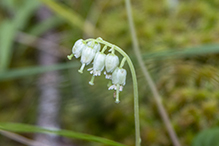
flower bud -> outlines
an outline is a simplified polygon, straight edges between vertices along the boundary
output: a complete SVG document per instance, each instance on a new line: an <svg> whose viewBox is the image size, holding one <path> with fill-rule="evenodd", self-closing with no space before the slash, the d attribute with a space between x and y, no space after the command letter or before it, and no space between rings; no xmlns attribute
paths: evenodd
<svg viewBox="0 0 219 146"><path fill-rule="evenodd" d="M90 41L87 43L87 45L95 50L95 52L99 52L101 48L100 44L96 42Z"/></svg>
<svg viewBox="0 0 219 146"><path fill-rule="evenodd" d="M86 45L83 41L84 40L80 39L79 40L75 42L74 46L72 48L72 52L76 58L80 57L83 49L87 46Z"/></svg>
<svg viewBox="0 0 219 146"><path fill-rule="evenodd" d="M106 71L109 72L113 72L115 69L119 64L119 60L118 56L117 56L114 54L111 53L107 55L105 61Z"/></svg>
<svg viewBox="0 0 219 146"><path fill-rule="evenodd" d="M127 73L125 69L121 68L116 68L112 74L112 82L115 86L115 84L125 85L126 81L126 77Z"/></svg>

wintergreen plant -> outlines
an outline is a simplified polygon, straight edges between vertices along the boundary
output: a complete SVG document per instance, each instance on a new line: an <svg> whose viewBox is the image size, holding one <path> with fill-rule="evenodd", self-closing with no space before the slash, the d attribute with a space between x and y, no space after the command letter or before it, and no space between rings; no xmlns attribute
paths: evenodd
<svg viewBox="0 0 219 146"><path fill-rule="evenodd" d="M82 74L85 67L85 66L89 64L93 61L93 67L87 70L92 74L93 74L91 79L89 83L90 85L94 85L94 82L95 76L100 76L105 66L105 70L104 74L106 75L106 79L111 79L112 83L112 85L107 89L110 90L115 90L116 92L116 96L115 103L119 103L120 102L119 97L119 92L123 90L123 87L126 83L126 79L127 71L123 67L126 61L131 71L133 81L134 97L134 106L135 126L136 146L140 146L140 130L139 113L138 92L138 88L136 75L134 67L132 62L128 55L120 48L117 46L106 41L99 37L100 38L94 39L89 39L85 40L79 39L74 45L72 49L72 54L67 56L70 61L74 55L77 58L81 56L81 61L82 65L80 69L78 71ZM123 56L123 58L121 62L119 66L119 59L117 55L115 55L115 50ZM109 48L110 53L106 55L104 52ZM100 44L104 45L104 46L101 51L101 46Z"/></svg>

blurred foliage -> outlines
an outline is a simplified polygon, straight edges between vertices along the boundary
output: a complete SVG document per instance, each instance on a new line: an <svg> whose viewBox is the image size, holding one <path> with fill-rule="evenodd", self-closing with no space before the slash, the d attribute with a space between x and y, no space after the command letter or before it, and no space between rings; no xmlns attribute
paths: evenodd
<svg viewBox="0 0 219 146"><path fill-rule="evenodd" d="M39 133L56 134L62 136L63 136L76 139L80 139L94 142L101 143L106 145L115 146L125 146L125 145L115 142L111 140L106 139L94 136L86 134L79 133L71 131L65 130L55 130L43 128L35 126L25 124L7 123L0 123L0 129L4 130L8 130L9 131L22 133L26 132L31 133Z"/></svg>
<svg viewBox="0 0 219 146"><path fill-rule="evenodd" d="M219 133L219 128L217 127L213 127L215 128L208 129L203 131L196 136L192 144L192 146L207 146L212 145L217 146L219 145L219 141L218 137Z"/></svg>
<svg viewBox="0 0 219 146"><path fill-rule="evenodd" d="M115 0L107 1L97 0L93 1L83 0L63 0L59 2L48 0L2 0L0 4L0 77L1 81L0 86L0 122L16 122L34 124L37 116L36 111L39 92L36 86L40 73L56 69L60 70L62 81L58 86L62 93L61 128L85 133L114 140L127 145L134 145L134 125L131 77L128 73L127 84L120 96L121 104L115 104L113 98L113 91L107 91L107 82L102 76L96 79L94 87L89 85L90 75L87 71L82 75L78 73L79 61L74 58L72 64L68 62L65 56L61 59L61 63L50 67L38 66L37 61L38 50L33 46L29 46L18 41L19 37L16 35L21 31L39 37L49 29L56 29L60 38L61 45L69 49L70 54L72 45L76 40L88 34L96 37L100 37L121 47L132 57L135 65L139 83L142 145L157 146L172 145L168 135L159 115L154 101L132 52L130 35L124 2ZM133 14L138 37L143 58L163 98L164 103L182 145L191 145L194 138L200 131L219 125L219 94L218 90L219 74L219 44L219 13L218 9L219 4L218 0L180 0L175 9L170 9L166 0L136 0L132 2ZM36 20L37 7L47 5L54 13L54 17L40 23ZM204 136L199 136L193 141L196 143L209 136L210 140L216 133L209 130ZM19 144L11 141L1 136L0 141L2 145L14 146ZM79 145L92 146L92 143L75 140ZM93 35L89 30L94 28Z"/></svg>

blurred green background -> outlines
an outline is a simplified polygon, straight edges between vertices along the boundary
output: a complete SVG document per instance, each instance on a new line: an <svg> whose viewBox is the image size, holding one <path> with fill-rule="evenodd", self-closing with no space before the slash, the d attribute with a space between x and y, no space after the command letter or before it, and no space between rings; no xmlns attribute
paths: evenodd
<svg viewBox="0 0 219 146"><path fill-rule="evenodd" d="M85 133L117 141L126 145L134 145L134 127L132 83L130 72L128 72L126 85L120 95L121 103L115 105L113 97L113 91L107 91L107 81L103 76L96 78L94 87L87 84L92 76L85 70L83 74L79 74L80 60L73 58L71 62L65 57L71 53L71 49L75 41L81 38L86 39L90 37L95 38L100 37L121 47L132 59L136 69L139 87L141 131L142 145L155 146L168 146L172 144L160 116L148 85L144 78L133 51L124 0L62 0L58 1L48 0L0 0L0 122L7 122L31 124L36 124L39 119L40 105L49 102L41 98L47 88L54 87L57 107L55 114L57 121L50 121L57 123L59 128ZM164 105L171 120L173 126L179 138L181 145L185 146L189 145L218 146L219 142L215 136L219 136L218 128L219 120L219 68L219 0L132 0L133 17L143 59L162 97ZM67 145L97 146L102 144L81 140L62 138L61 141ZM6 136L0 134L0 145L15 146L25 145L12 140ZM23 134L23 136L33 139L35 134Z"/></svg>

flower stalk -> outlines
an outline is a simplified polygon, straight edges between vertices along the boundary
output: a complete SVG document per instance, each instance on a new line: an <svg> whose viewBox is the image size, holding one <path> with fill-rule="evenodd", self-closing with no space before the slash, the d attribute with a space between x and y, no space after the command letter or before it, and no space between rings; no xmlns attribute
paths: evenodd
<svg viewBox="0 0 219 146"><path fill-rule="evenodd" d="M103 40L103 39L99 37L100 38L94 39L89 39L82 41L85 43L91 43L92 41L92 45L90 44L88 45L92 46L94 44L103 44L104 46L103 50L100 52L103 53L108 47L112 48L108 51L111 51L111 54L114 55L115 51L116 51L122 55L123 57L119 67L115 67L111 70L109 71L113 71L112 78L111 78L114 85L110 86L109 89L115 89L116 91L116 98L115 103L119 103L119 92L122 91L123 85L125 85L126 73L126 71L123 67L126 61L131 71L131 72L133 83L134 103L134 109L135 129L135 140L136 146L140 146L140 140L141 142L140 135L140 129L139 110L138 90L137 77L135 71L134 65L129 57L122 49L115 45ZM85 68L85 64L82 60L81 62L82 62L81 70L80 68L79 72L83 72L84 66ZM93 82L95 77L94 73L89 84L93 85L94 84ZM71 60L71 59L73 56L71 55L66 56ZM83 54L85 54L83 49L81 57L83 58L84 57ZM89 64L90 62L90 60L89 59L89 63L86 63L86 65ZM115 61L116 63L117 65L117 61ZM99 46L98 49L99 51Z"/></svg>

